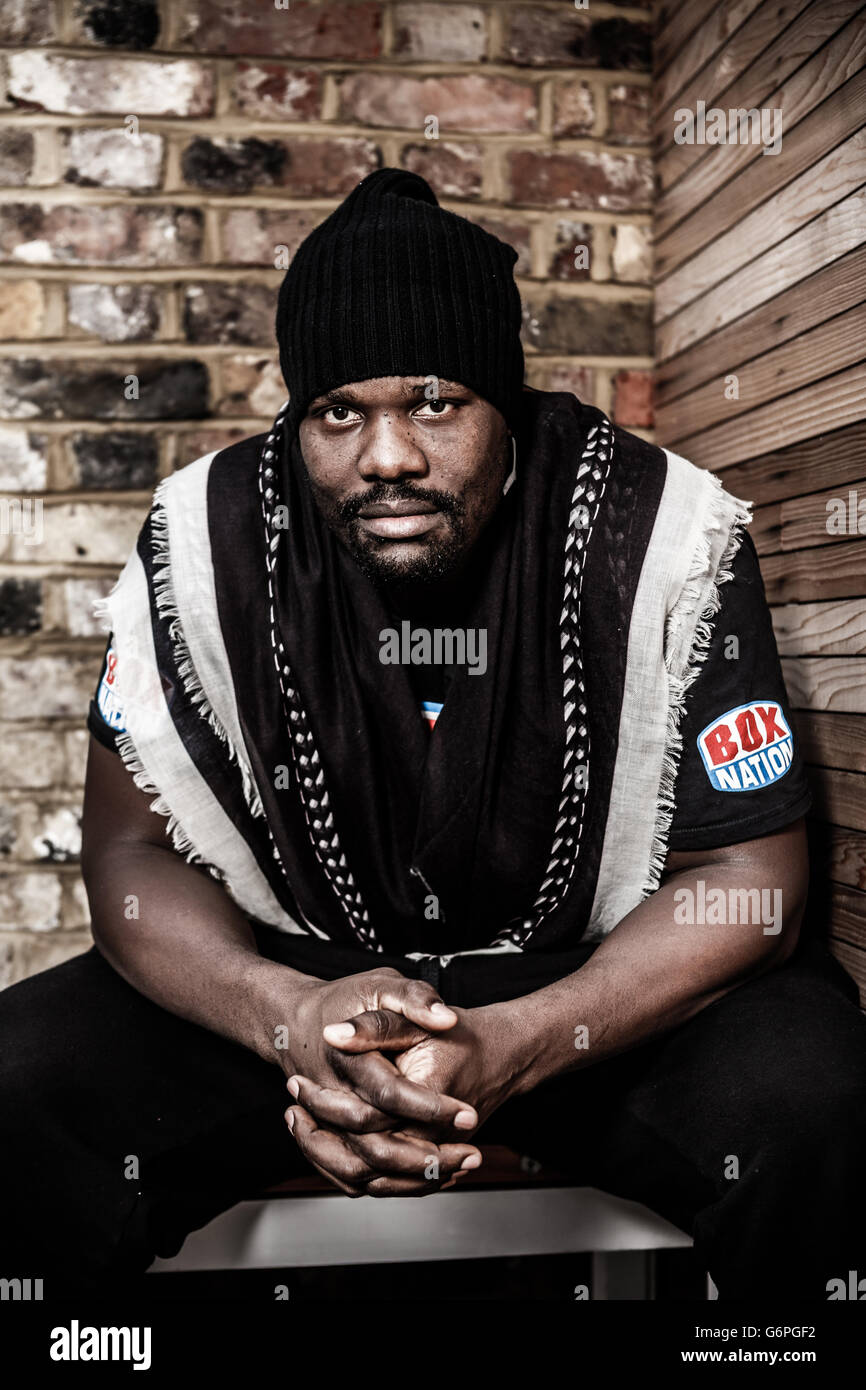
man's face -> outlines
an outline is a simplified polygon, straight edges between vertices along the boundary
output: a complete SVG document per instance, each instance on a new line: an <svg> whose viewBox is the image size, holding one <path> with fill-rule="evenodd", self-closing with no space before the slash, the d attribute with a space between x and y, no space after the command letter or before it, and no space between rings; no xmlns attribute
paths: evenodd
<svg viewBox="0 0 866 1390"><path fill-rule="evenodd" d="M464 385L440 379L436 398L428 399L430 377L381 377L343 386L313 399L300 425L299 440L314 496L324 519L366 574L378 582L407 585L444 579L458 571L496 507L512 461L507 426L499 411Z"/></svg>

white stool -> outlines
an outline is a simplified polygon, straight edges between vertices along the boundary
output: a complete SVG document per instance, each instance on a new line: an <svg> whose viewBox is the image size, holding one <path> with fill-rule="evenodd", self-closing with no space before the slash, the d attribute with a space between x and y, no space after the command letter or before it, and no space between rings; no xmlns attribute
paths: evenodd
<svg viewBox="0 0 866 1390"><path fill-rule="evenodd" d="M150 1273L294 1268L592 1252L592 1299L646 1299L652 1297L652 1251L692 1245L691 1237L642 1205L587 1187L525 1187L498 1190L451 1190L420 1200L349 1198L337 1192L309 1196L281 1195L241 1202L189 1236L177 1256L153 1261ZM708 1275L708 1298L718 1297Z"/></svg>

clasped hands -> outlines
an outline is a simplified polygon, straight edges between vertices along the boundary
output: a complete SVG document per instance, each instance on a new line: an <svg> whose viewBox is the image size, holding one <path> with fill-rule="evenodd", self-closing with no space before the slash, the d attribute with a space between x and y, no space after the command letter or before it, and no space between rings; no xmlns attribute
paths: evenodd
<svg viewBox="0 0 866 1390"><path fill-rule="evenodd" d="M480 1150L466 1139L515 1089L521 1068L513 1063L513 1035L499 1005L467 1009L448 1007L430 983L405 977L393 968L381 968L331 982L311 981L300 991L295 1008L295 1035L304 1040L301 1052L292 1051L287 1086L294 1100L285 1113L286 1121L301 1151L314 1168L349 1196L422 1196L453 1185L459 1176L482 1163Z"/></svg>

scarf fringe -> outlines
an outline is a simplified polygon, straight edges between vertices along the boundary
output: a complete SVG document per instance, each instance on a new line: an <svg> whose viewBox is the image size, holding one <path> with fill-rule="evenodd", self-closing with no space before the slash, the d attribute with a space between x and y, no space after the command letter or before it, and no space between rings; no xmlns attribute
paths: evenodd
<svg viewBox="0 0 866 1390"><path fill-rule="evenodd" d="M154 591L159 615L170 617L169 634L176 657L178 673L188 696L198 708L198 712L228 749L229 760L236 763L241 773L244 796L252 817L264 816L264 807L250 768L219 719L207 697L193 663L183 631L171 579L171 563L168 530L168 521L164 500L165 491L173 475L169 475L158 484L153 494L152 525L154 567Z"/></svg>
<svg viewBox="0 0 866 1390"><path fill-rule="evenodd" d="M667 854L668 838L675 808L675 788L683 744L680 727L686 704L686 694L696 679L708 654L715 625L713 621L721 606L720 586L733 578L732 563L741 545L745 529L752 521L752 504L727 493L718 477L707 473L713 488L706 525L692 560L691 566L678 602L676 617L670 625L667 635L693 617L705 587L705 579L711 559L710 539L713 533L728 522L731 511L733 515L728 536L708 598L695 624L693 641L686 665L681 675L672 672L666 655L669 680L669 698L665 743L654 830L647 876L640 889L645 897L658 889Z"/></svg>
<svg viewBox="0 0 866 1390"><path fill-rule="evenodd" d="M212 876L222 881L224 876L221 871L203 857L172 811L169 804L160 793L158 786L151 779L140 759L131 736L127 731L117 733L117 748L127 769L131 774L136 785L145 793L155 796L148 809L168 818L166 834L171 836L173 847L190 862L200 864L208 869Z"/></svg>

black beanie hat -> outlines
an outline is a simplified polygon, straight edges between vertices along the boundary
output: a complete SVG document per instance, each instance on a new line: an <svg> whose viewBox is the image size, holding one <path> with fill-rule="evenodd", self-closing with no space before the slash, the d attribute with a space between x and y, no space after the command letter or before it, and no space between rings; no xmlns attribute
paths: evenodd
<svg viewBox="0 0 866 1390"><path fill-rule="evenodd" d="M511 425L518 416L525 363L520 339L521 305L512 270L518 256L513 248L468 220L440 207L431 186L416 173L384 168L367 176L329 217L308 235L294 256L279 291L276 319L281 368L290 396L289 417L297 427L312 398L337 386L381 376L435 376L460 382L493 404Z"/></svg>

